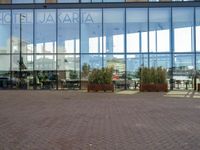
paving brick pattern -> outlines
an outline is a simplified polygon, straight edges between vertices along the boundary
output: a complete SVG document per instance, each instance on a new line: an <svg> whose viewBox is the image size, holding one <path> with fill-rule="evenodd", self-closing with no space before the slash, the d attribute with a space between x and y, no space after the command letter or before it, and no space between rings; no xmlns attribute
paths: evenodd
<svg viewBox="0 0 200 150"><path fill-rule="evenodd" d="M175 98L163 96L163 93L140 93L133 95L119 95L112 93L85 93L77 91L0 91L0 150L200 150L200 99L184 98Z"/></svg>

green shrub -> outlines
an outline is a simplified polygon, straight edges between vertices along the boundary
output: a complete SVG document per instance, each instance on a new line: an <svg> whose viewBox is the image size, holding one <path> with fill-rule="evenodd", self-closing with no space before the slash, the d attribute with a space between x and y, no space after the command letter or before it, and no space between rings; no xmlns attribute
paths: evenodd
<svg viewBox="0 0 200 150"><path fill-rule="evenodd" d="M148 84L161 84L166 83L166 70L160 67L156 68L148 68L144 67L146 68L141 68L141 76L140 74L141 83Z"/></svg>
<svg viewBox="0 0 200 150"><path fill-rule="evenodd" d="M78 75L77 71L73 70L71 70L70 69L69 74L70 79L78 79Z"/></svg>
<svg viewBox="0 0 200 150"><path fill-rule="evenodd" d="M89 83L98 84L111 84L112 82L112 80L113 68L104 68L100 69L93 69L91 73L90 73L88 78L89 82Z"/></svg>

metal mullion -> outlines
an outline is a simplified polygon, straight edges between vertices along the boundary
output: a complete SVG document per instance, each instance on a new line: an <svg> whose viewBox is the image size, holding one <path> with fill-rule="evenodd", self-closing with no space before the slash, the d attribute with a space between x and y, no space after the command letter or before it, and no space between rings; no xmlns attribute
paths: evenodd
<svg viewBox="0 0 200 150"><path fill-rule="evenodd" d="M12 17L13 11L11 8L10 15L11 15L10 19L11 17L10 22L10 80L11 86L10 84L11 88L10 86L11 90L13 88L13 84L12 79L13 78L12 71L12 38L13 40L12 33L12 26L13 22Z"/></svg>
<svg viewBox="0 0 200 150"><path fill-rule="evenodd" d="M194 57L194 90L196 90L196 85L197 81L195 80L197 80L196 76L197 68L197 64L196 59L197 61L197 57L196 54L197 56L196 51L196 7L193 8L194 15L193 13L194 17L193 24L193 29L194 27L193 31L194 39L193 37L194 43L193 41L194 47L193 46L194 50L194 55L193 53Z"/></svg>
<svg viewBox="0 0 200 150"><path fill-rule="evenodd" d="M59 80L58 75L58 9L56 9L56 90L58 90L58 85L59 83L58 78Z"/></svg>
<svg viewBox="0 0 200 150"><path fill-rule="evenodd" d="M82 70L81 67L81 55L82 57L81 53L82 49L81 44L82 40L81 42L81 18L82 20L81 15L81 9L77 10L79 11L79 72L80 86L80 91L81 89L81 82L82 78L81 71Z"/></svg>
<svg viewBox="0 0 200 150"><path fill-rule="evenodd" d="M194 50L195 58L194 56L195 64L195 71L197 67L196 60L196 51L197 53L196 46L196 7L194 7L194 20L193 25L194 23L193 28L194 28L193 32L194 38L193 37L194 41L193 43L194 45Z"/></svg>
<svg viewBox="0 0 200 150"><path fill-rule="evenodd" d="M174 33L173 29L174 31L173 26L173 9L171 6L171 12L170 10L171 14L171 25L170 29L171 27L170 32L171 30L170 34L171 32L170 37L171 38L170 42L171 40L170 45L170 47L171 51L170 49L171 55L171 66L170 81L171 81L170 84L170 90L173 90L173 81L174 83L173 78L174 64Z"/></svg>
<svg viewBox="0 0 200 150"><path fill-rule="evenodd" d="M148 46L148 56L147 57L148 61L147 59L148 65L148 69L150 66L150 53L149 55L150 47L150 41L149 43L150 38L149 29L150 31L149 20L150 22L149 15L149 8L148 6L147 13L147 31L148 29L147 34L147 40L148 44L147 42Z"/></svg>
<svg viewBox="0 0 200 150"><path fill-rule="evenodd" d="M125 90L127 90L127 43L126 45L127 41L126 43L127 39L126 35L127 33L126 20L126 7L124 10L124 25L125 29L124 33L125 31L124 35L125 33L124 40L124 48L125 52L124 54L125 56L124 55L125 63Z"/></svg>
<svg viewBox="0 0 200 150"><path fill-rule="evenodd" d="M102 7L102 67L104 67L104 10Z"/></svg>
<svg viewBox="0 0 200 150"><path fill-rule="evenodd" d="M33 86L34 91L37 87L36 86L36 79L35 64L36 56L35 55L36 49L35 34L35 21L36 23L35 18L36 15L35 14L35 9L33 9L33 80L34 78Z"/></svg>

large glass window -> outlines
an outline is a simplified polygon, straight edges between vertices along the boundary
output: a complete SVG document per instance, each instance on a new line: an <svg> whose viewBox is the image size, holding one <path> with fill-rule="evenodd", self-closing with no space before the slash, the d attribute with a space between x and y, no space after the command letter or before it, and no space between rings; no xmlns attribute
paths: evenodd
<svg viewBox="0 0 200 150"><path fill-rule="evenodd" d="M191 77L192 74L194 70L194 55L192 54L175 54L174 57L174 74L175 78L181 78L179 79L186 77L188 78Z"/></svg>
<svg viewBox="0 0 200 150"><path fill-rule="evenodd" d="M22 53L33 53L33 11L31 10L13 10L13 15L12 19L13 23L12 28L12 52L15 53L20 53L20 48ZM20 42L21 44L21 48L20 47ZM21 38L20 36L21 33ZM21 29L20 27L21 25Z"/></svg>
<svg viewBox="0 0 200 150"><path fill-rule="evenodd" d="M102 68L102 55L100 54L82 54L81 57L81 89L87 89L88 78L89 74L90 73L92 69L97 68Z"/></svg>
<svg viewBox="0 0 200 150"><path fill-rule="evenodd" d="M0 3L1 4L10 4L11 2L11 0L1 0Z"/></svg>
<svg viewBox="0 0 200 150"><path fill-rule="evenodd" d="M175 81L175 85L173 86L177 89L185 89L192 88L193 77L194 73L194 54L175 54L174 57L174 67L173 78Z"/></svg>
<svg viewBox="0 0 200 150"><path fill-rule="evenodd" d="M81 11L81 52L84 53L101 53L102 51L102 10L100 9L86 9Z"/></svg>
<svg viewBox="0 0 200 150"><path fill-rule="evenodd" d="M10 53L10 27L11 18L10 14L11 15L10 11L6 10L0 10L0 53Z"/></svg>
<svg viewBox="0 0 200 150"><path fill-rule="evenodd" d="M84 73L85 69L84 71L85 68L83 67L88 66L89 69L90 67L90 71L95 68L102 68L102 55L100 54L89 54L91 55L86 54L82 54L81 56L81 60L82 72L83 72L82 74L82 78L86 78L88 76L84 74L85 72Z"/></svg>
<svg viewBox="0 0 200 150"><path fill-rule="evenodd" d="M99 54L82 54L81 57L81 76L83 80L87 80L88 78L89 73L92 69L97 68L102 68L102 56L101 54L97 55Z"/></svg>
<svg viewBox="0 0 200 150"><path fill-rule="evenodd" d="M12 59L12 84L12 88L14 88L33 89L33 10L13 10L12 17L12 23L13 21L12 30L12 54L13 52ZM20 54L19 56L20 50L23 54L20 60ZM20 62L21 60L21 64L20 66Z"/></svg>
<svg viewBox="0 0 200 150"><path fill-rule="evenodd" d="M57 3L78 3L80 1L78 0L57 0Z"/></svg>
<svg viewBox="0 0 200 150"><path fill-rule="evenodd" d="M44 55L40 54L42 55L36 55L35 58L35 68L36 74L35 78L36 82L36 88L39 89L55 89L56 87L56 82L57 78L56 71L56 55L52 55L48 54Z"/></svg>
<svg viewBox="0 0 200 150"><path fill-rule="evenodd" d="M127 51L128 53L143 52L147 52L148 50L148 46L147 33L148 29L147 18L147 9L141 8L130 8L129 10L128 8L126 12L127 16L127 24L126 22L127 33L126 37Z"/></svg>
<svg viewBox="0 0 200 150"><path fill-rule="evenodd" d="M95 2L102 2L102 0L81 0L82 3L86 3Z"/></svg>
<svg viewBox="0 0 200 150"><path fill-rule="evenodd" d="M56 3L58 1L56 0L47 0L44 2L49 3Z"/></svg>
<svg viewBox="0 0 200 150"><path fill-rule="evenodd" d="M57 59L58 63L57 70L61 70L61 71L66 70L70 71L69 70L75 71L74 70L78 72L79 70L79 55L58 55L58 61Z"/></svg>
<svg viewBox="0 0 200 150"><path fill-rule="evenodd" d="M69 10L64 9L66 10L60 9L62 10L58 10L58 53L79 53L80 49L79 42L80 44L79 35L79 12L80 11L71 9Z"/></svg>
<svg viewBox="0 0 200 150"><path fill-rule="evenodd" d="M10 69L10 56L8 55L0 55L0 71L9 71Z"/></svg>
<svg viewBox="0 0 200 150"><path fill-rule="evenodd" d="M35 27L35 35L36 49L36 53L56 53L56 11L54 10L36 10Z"/></svg>
<svg viewBox="0 0 200 150"><path fill-rule="evenodd" d="M106 54L108 55L104 55L104 67L113 67L114 70L112 79L115 83L116 88L120 88L124 89L125 87L125 62L124 55L118 55Z"/></svg>
<svg viewBox="0 0 200 150"><path fill-rule="evenodd" d="M125 30L124 25L124 10L126 9L104 9L103 12L104 18L103 22L104 24L103 31L104 29L103 41L103 45L104 53L123 53L124 51L124 34Z"/></svg>
<svg viewBox="0 0 200 150"><path fill-rule="evenodd" d="M12 57L12 79L13 83L12 88L18 88L29 89L33 89L33 55L22 55L21 59L22 63L20 66L20 55L18 54L13 54Z"/></svg>
<svg viewBox="0 0 200 150"><path fill-rule="evenodd" d="M150 54L150 67L161 67L166 69L170 69L171 67L171 61L170 57L171 58L170 54Z"/></svg>
<svg viewBox="0 0 200 150"><path fill-rule="evenodd" d="M152 52L169 52L170 50L170 26L171 18L170 20L171 13L169 8L150 8L149 11L149 51Z"/></svg>
<svg viewBox="0 0 200 150"><path fill-rule="evenodd" d="M125 0L103 0L103 2L125 2Z"/></svg>
<svg viewBox="0 0 200 150"><path fill-rule="evenodd" d="M177 52L190 52L194 51L194 42L193 38L194 32L193 34L194 29L193 25L194 23L194 19L193 21L194 16L193 12L193 8L173 8L173 22L174 40L174 51Z"/></svg>
<svg viewBox="0 0 200 150"><path fill-rule="evenodd" d="M11 86L10 77L10 55L0 55L0 89L5 89Z"/></svg>
<svg viewBox="0 0 200 150"><path fill-rule="evenodd" d="M196 51L200 51L200 8L196 8Z"/></svg>
<svg viewBox="0 0 200 150"><path fill-rule="evenodd" d="M198 73L199 79L200 77L200 54L197 54L196 65L196 66Z"/></svg>
<svg viewBox="0 0 200 150"><path fill-rule="evenodd" d="M33 55L22 55L23 63L22 70L27 71L33 71ZM12 57L12 71L19 71L19 64L20 58L19 54L13 54Z"/></svg>
<svg viewBox="0 0 200 150"><path fill-rule="evenodd" d="M45 0L35 0L35 3L45 3Z"/></svg>
<svg viewBox="0 0 200 150"><path fill-rule="evenodd" d="M138 73L139 69L140 68L144 67L148 67L148 55L146 54L131 54L127 55L127 77L130 78L131 76L131 79L135 79L135 78L139 79L139 77L137 73Z"/></svg>
<svg viewBox="0 0 200 150"><path fill-rule="evenodd" d="M147 2L148 0L126 0L126 2ZM162 0L159 0L162 1ZM165 1L165 0L164 1ZM167 1L167 0L166 0Z"/></svg>
<svg viewBox="0 0 200 150"><path fill-rule="evenodd" d="M35 70L42 70L40 71L45 70L56 70L56 55L36 55L35 64Z"/></svg>
<svg viewBox="0 0 200 150"><path fill-rule="evenodd" d="M80 69L79 68L80 60L79 55L58 55L58 64L57 68L58 72L58 78L59 88L63 89L68 88L79 88Z"/></svg>
<svg viewBox="0 0 200 150"><path fill-rule="evenodd" d="M12 0L12 3L33 3L33 0Z"/></svg>

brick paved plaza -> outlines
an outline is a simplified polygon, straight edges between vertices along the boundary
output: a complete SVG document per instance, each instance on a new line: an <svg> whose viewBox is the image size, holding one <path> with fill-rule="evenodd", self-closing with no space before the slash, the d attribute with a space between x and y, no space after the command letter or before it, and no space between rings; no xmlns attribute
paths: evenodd
<svg viewBox="0 0 200 150"><path fill-rule="evenodd" d="M70 91L0 91L0 150L200 150L200 99L186 98L176 98L164 96L164 93L149 93L127 94L101 93L88 93L77 91L72 92Z"/></svg>

